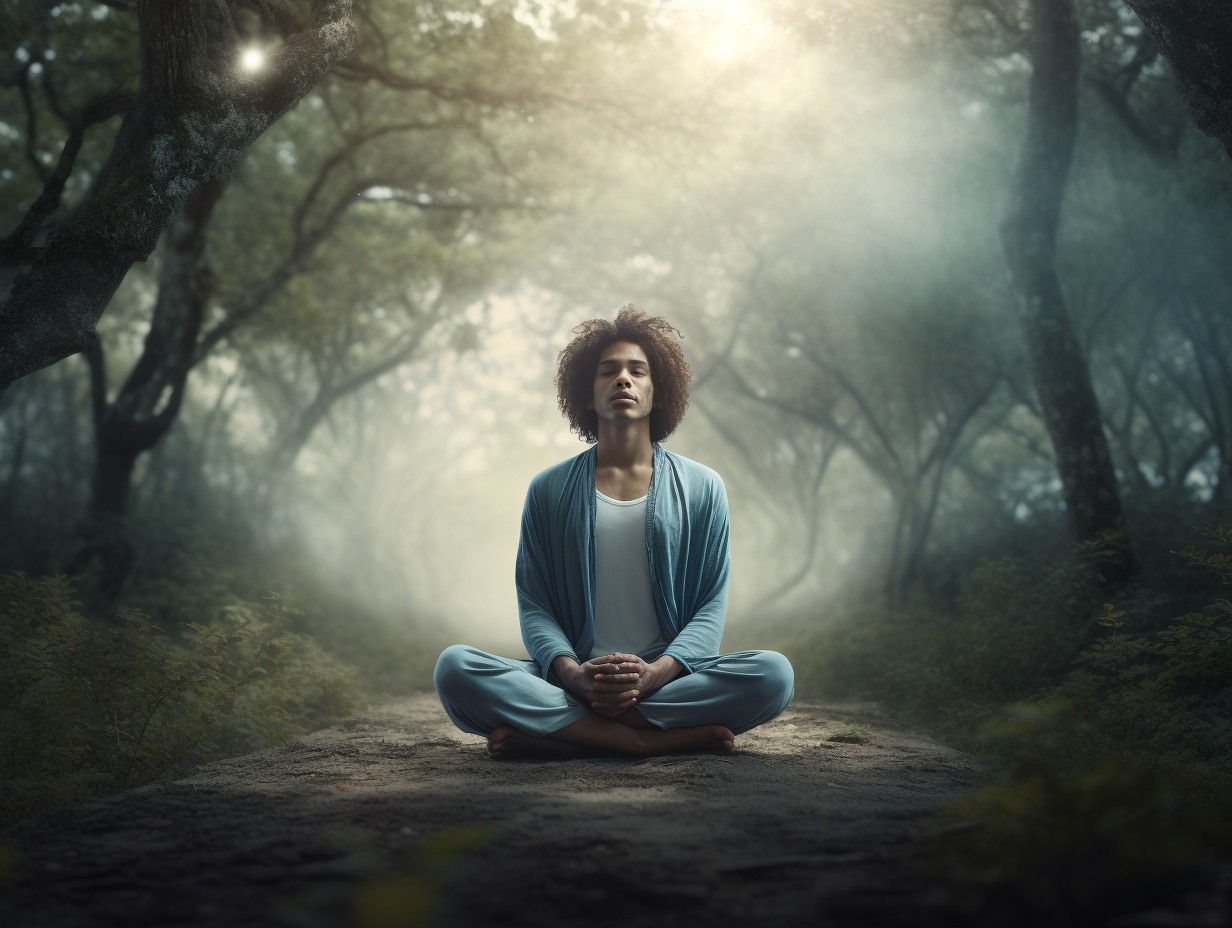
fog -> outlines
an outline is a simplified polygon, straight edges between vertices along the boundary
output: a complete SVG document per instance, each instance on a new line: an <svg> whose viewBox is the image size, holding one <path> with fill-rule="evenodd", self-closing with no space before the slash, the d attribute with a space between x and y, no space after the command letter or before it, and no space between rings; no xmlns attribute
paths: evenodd
<svg viewBox="0 0 1232 928"><path fill-rule="evenodd" d="M1226 922L1232 786L1232 260L1232 141L1205 136L1222 76L1184 58L1187 29L1202 52L1228 44L1218 5L1085 0L310 0L157 2L0 3L0 713L0 826L66 807L0 840L0 880L68 906L149 914L173 904L225 921L216 891L322 923L427 923L430 906L481 872L496 906L510 875L548 909L619 862L664 906L894 924L1213 924ZM731 582L721 660L678 685L671 656L636 676L637 703L530 736L504 702L457 737L451 693L474 693L455 642L522 658L514 575L524 497L535 474L586 450L557 408L556 362L577 326L631 304L674 325L693 373L688 414L664 446L719 472L730 500ZM697 847L666 810L701 796L727 832L752 824L762 840L682 861L706 886L660 885L657 847ZM661 732L645 700L727 686L737 661L743 681ZM598 748L632 756L724 752L629 768ZM568 668L554 679L586 703L586 675ZM229 815L263 837L239 855ZM621 828L591 830L596 795Z"/></svg>
<svg viewBox="0 0 1232 928"><path fill-rule="evenodd" d="M584 449L556 409L554 362L577 323L632 303L677 325L695 374L691 411L666 446L717 469L727 485L733 521L731 639L745 641L774 621L822 625L860 601L958 597L981 558L1065 553L1065 502L1024 350L999 235L1023 134L1030 63L1010 21L970 5L942 3L696 3L642 5L463 4L445 16L392 4L378 16L388 61L455 90L416 95L391 84L329 78L253 146L216 204L205 247L210 289L201 345L174 426L136 460L127 515L134 603L193 561L199 571L251 570L245 590L277 586L288 563L384 621L519 654L513 567L524 491L533 474ZM1056 263L1095 386L1130 516L1212 500L1222 464L1227 396L1214 374L1211 306L1226 305L1226 203L1211 171L1224 167L1218 147L1189 127L1167 70L1157 57L1127 72L1141 30L1121 4L1084 6L1082 120L1061 223ZM98 564L79 556L91 491L90 375L83 355L19 382L0 409L12 566L37 573L74 568L87 592ZM107 402L117 404L169 282L163 249L132 270L100 324ZM11 208L29 204L33 186L6 168ZM1136 125L1095 86L1113 74ZM1171 140L1167 157L1134 142L1144 131ZM79 198L89 172L67 188Z"/></svg>

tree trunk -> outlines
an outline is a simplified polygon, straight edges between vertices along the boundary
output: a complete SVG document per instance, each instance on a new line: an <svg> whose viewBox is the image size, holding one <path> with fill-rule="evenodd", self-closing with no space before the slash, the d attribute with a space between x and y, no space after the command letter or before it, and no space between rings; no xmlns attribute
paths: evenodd
<svg viewBox="0 0 1232 928"><path fill-rule="evenodd" d="M1001 227L1001 238L1011 276L1030 363L1044 419L1054 446L1072 541L1099 553L1098 564L1106 582L1114 583L1132 575L1134 567L1111 458L1086 360L1073 329L1055 267L1056 233L1078 125L1078 82L1081 60L1078 25L1071 0L1032 0L1033 25L1031 78L1025 143L1012 188L1007 217Z"/></svg>
<svg viewBox="0 0 1232 928"><path fill-rule="evenodd" d="M1127 5L1136 12L1146 29L1174 70L1182 94L1198 128L1206 134L1220 141L1232 157L1232 5L1225 0L1126 0Z"/></svg>
<svg viewBox="0 0 1232 928"><path fill-rule="evenodd" d="M313 0L311 24L285 41L258 75L245 76L238 66L241 47L224 0L140 0L137 6L141 29L141 73L139 87L109 156L90 193L72 217L52 233L43 247L31 250L30 270L16 277L10 296L0 306L0 396L13 380L95 345L95 324L134 261L148 258L162 233L200 182L228 176L244 150L307 92L328 69L352 50L355 40L350 0Z"/></svg>
<svg viewBox="0 0 1232 928"><path fill-rule="evenodd" d="M210 286L210 273L203 260L209 221L226 185L213 179L196 187L166 235L159 272L158 293L150 328L139 359L112 403L107 404L104 366L101 345L90 356L95 416L96 456L90 503L78 535L78 546L66 570L79 575L96 556L101 564L99 594L105 605L117 598L136 560L125 526L132 474L138 457L157 443L171 427L178 414L193 361Z"/></svg>

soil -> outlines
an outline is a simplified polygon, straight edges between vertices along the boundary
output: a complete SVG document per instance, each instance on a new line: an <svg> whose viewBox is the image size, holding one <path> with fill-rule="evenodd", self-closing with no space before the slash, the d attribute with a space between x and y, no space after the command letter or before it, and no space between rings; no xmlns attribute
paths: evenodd
<svg viewBox="0 0 1232 928"><path fill-rule="evenodd" d="M873 707L795 701L780 718L738 738L735 755L497 762L485 756L483 739L456 731L431 693L384 705L281 747L180 772L150 785L23 822L8 835L18 852L18 880L0 896L0 923L12 926L306 926L545 926L618 923L624 928L679 925L834 926L925 924L926 890L911 864L927 815L972 786L980 774L975 760L890 721ZM852 726L853 719L869 740L851 744Z"/></svg>

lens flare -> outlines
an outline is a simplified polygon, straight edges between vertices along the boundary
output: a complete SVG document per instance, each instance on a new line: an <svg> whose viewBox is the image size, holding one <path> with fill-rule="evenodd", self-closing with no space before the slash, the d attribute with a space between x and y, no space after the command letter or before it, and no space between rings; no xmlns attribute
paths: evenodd
<svg viewBox="0 0 1232 928"><path fill-rule="evenodd" d="M261 68L264 62L264 55L260 49L250 47L243 52L241 58L241 64L244 69L250 71L255 71Z"/></svg>

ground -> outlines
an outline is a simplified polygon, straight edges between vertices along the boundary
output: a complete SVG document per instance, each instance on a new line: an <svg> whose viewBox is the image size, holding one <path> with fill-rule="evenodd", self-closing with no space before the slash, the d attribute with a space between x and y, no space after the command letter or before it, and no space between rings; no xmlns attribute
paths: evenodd
<svg viewBox="0 0 1232 928"><path fill-rule="evenodd" d="M15 926L281 926L413 926L435 918L444 926L574 926L608 921L628 928L677 925L897 925L924 897L909 860L923 828L919 820L972 785L980 774L975 760L894 723L869 706L831 706L797 700L778 720L737 738L736 754L727 756L496 762L485 755L483 739L456 731L431 693L388 704L281 747L180 772L151 785L22 823L9 835L19 854L19 881L0 896L0 923ZM863 744L828 740L851 732L853 718L870 740Z"/></svg>

